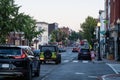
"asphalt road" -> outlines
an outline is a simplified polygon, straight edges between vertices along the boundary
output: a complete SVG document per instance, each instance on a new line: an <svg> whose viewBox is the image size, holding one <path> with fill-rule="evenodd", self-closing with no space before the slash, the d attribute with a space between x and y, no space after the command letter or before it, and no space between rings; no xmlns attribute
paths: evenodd
<svg viewBox="0 0 120 80"><path fill-rule="evenodd" d="M103 63L93 63L90 61L83 61L85 60L81 61L77 60L77 53L72 53L71 48L67 48L67 51L62 53L61 52L62 58L62 63L57 65L55 64L53 63L55 62L50 62L46 64L42 64L41 67L40 77L33 77L33 80L97 80L97 78L103 75L109 74L113 74L114 72L112 70L107 64ZM9 80L21 80L18 78L9 78ZM0 79L1 80L8 80L8 78L4 79Z"/></svg>
<svg viewBox="0 0 120 80"><path fill-rule="evenodd" d="M49 69L50 67L51 69L51 71L49 71L49 73L40 80L97 80L98 77L106 74L110 74L110 73L112 74L113 72L107 65L103 63L101 64L102 63L98 64L93 64L92 62L86 61L80 61L74 60L70 62L68 62L68 63L55 66L54 65L54 69L52 69L50 65ZM44 65L44 67L46 66L49 67L48 66L49 65ZM37 80L36 78L35 80Z"/></svg>
<svg viewBox="0 0 120 80"><path fill-rule="evenodd" d="M69 48L68 47L67 52L61 53L62 55L62 63L57 65L54 64L54 62L51 62L47 64L42 64L41 67L41 77L39 78L35 78L32 80L98 80L98 76L99 77L106 74L112 74L114 73L110 67L104 63L93 63L90 61L84 61L86 60L81 61L77 60L77 53L72 53L71 48Z"/></svg>

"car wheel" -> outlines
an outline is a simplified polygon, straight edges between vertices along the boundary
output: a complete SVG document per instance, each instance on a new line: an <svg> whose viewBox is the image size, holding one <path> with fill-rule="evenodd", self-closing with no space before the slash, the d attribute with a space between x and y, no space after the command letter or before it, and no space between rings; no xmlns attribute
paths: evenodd
<svg viewBox="0 0 120 80"><path fill-rule="evenodd" d="M82 60L83 59L79 56L78 55L78 60Z"/></svg>
<svg viewBox="0 0 120 80"><path fill-rule="evenodd" d="M46 64L46 61L44 59L43 63Z"/></svg>
<svg viewBox="0 0 120 80"><path fill-rule="evenodd" d="M60 64L61 62L61 56L60 54L58 58L59 62Z"/></svg>
<svg viewBox="0 0 120 80"><path fill-rule="evenodd" d="M58 59L57 61L56 59L55 64L59 64Z"/></svg>
<svg viewBox="0 0 120 80"><path fill-rule="evenodd" d="M78 60L80 60L80 57L78 57Z"/></svg>
<svg viewBox="0 0 120 80"><path fill-rule="evenodd" d="M40 64L38 64L37 70L34 74L35 77L39 77L40 73Z"/></svg>
<svg viewBox="0 0 120 80"><path fill-rule="evenodd" d="M32 70L30 66L27 72L24 77L25 80L32 80Z"/></svg>
<svg viewBox="0 0 120 80"><path fill-rule="evenodd" d="M40 64L42 64L42 62L44 61L40 60Z"/></svg>
<svg viewBox="0 0 120 80"><path fill-rule="evenodd" d="M55 61L56 65L57 64L61 63L61 55L59 55L61 54L57 55L57 59Z"/></svg>

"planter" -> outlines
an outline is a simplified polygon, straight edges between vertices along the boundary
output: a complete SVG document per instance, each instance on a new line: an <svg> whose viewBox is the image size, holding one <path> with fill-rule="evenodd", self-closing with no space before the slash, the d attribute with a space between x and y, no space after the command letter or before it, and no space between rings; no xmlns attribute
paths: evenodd
<svg viewBox="0 0 120 80"><path fill-rule="evenodd" d="M112 54L108 54L108 59L110 60L114 60L114 55Z"/></svg>

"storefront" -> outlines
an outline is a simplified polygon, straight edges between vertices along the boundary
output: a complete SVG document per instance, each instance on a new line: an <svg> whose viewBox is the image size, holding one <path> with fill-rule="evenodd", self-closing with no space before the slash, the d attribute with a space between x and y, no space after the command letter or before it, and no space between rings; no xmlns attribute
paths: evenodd
<svg viewBox="0 0 120 80"><path fill-rule="evenodd" d="M110 37L108 43L107 47L108 45L108 51L107 58L111 60L115 59L115 51L114 53L115 49L115 45L114 38L112 37Z"/></svg>

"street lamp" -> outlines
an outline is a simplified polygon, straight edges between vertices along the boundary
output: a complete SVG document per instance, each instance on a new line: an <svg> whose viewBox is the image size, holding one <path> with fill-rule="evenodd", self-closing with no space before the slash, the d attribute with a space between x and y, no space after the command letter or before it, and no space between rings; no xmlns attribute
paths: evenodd
<svg viewBox="0 0 120 80"><path fill-rule="evenodd" d="M5 40L7 45L8 42L8 39Z"/></svg>
<svg viewBox="0 0 120 80"><path fill-rule="evenodd" d="M118 29L118 36L117 40L118 44L118 49L117 47L118 51L117 49L118 53L118 59L116 60L120 61L120 57L119 48L120 48L119 43L120 38L119 38L120 26L120 19L118 17L117 21Z"/></svg>
<svg viewBox="0 0 120 80"><path fill-rule="evenodd" d="M98 31L98 45L99 43L98 50L98 61L99 61L103 60L101 59L100 46L100 29L101 23L99 22L97 23Z"/></svg>

